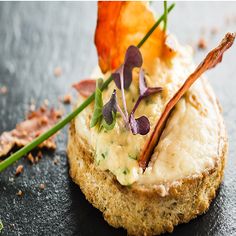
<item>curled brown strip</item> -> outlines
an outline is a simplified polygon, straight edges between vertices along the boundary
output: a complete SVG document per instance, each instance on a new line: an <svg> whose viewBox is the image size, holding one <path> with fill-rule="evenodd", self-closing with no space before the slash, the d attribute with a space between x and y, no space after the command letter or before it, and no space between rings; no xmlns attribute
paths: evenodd
<svg viewBox="0 0 236 236"><path fill-rule="evenodd" d="M170 113L174 107L177 103L191 86L204 72L216 66L220 62L222 61L223 54L227 49L231 47L234 41L235 37L235 33L227 33L223 39L218 47L209 52L205 59L201 62L194 72L190 75L182 86L175 94L170 100L167 104L152 133L150 137L145 144L143 150L139 159L139 166L145 169L149 161L154 149L157 144L162 133Z"/></svg>

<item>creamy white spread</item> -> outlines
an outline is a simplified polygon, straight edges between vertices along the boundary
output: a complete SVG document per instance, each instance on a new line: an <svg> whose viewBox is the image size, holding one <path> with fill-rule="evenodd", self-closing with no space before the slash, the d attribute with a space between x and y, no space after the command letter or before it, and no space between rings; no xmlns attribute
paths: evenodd
<svg viewBox="0 0 236 236"><path fill-rule="evenodd" d="M94 150L94 159L96 163L101 170L107 170L111 171L122 185L129 185L134 183L147 184L161 184L178 180L202 173L205 169L212 168L215 162L217 156L218 144L218 132L219 130L217 121L218 111L216 108L216 102L209 99L202 82L203 78L198 81L177 104L171 116L156 148L155 149L148 167L144 173L138 164L138 159L145 142L146 142L167 103L193 70L192 55L192 51L190 47L179 47L178 54L172 61L171 65L167 65L161 61L156 60L156 71L152 74L146 76L147 83L149 87L160 86L164 89L161 93L151 96L142 101L135 113L135 118L145 114L150 121L151 127L151 131L146 136L138 135L134 135L129 131L124 128L124 124L122 118L118 115L116 124L114 129L106 132L104 131L98 132L97 128L90 128L89 125L93 109L93 105L85 109L76 119L76 131L78 135L86 138ZM125 92L128 110L131 111L139 95L137 70L133 72L133 81L128 91ZM116 85L112 82L107 90L103 91L103 100L105 104L109 98ZM122 106L120 90L117 90L119 104ZM213 92L208 88L210 95L215 99Z"/></svg>

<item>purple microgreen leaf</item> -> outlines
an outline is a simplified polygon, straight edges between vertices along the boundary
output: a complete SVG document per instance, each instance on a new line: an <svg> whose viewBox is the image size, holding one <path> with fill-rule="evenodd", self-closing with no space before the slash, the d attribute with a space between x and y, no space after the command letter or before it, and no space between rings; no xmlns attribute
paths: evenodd
<svg viewBox="0 0 236 236"><path fill-rule="evenodd" d="M124 64L131 66L132 68L137 67L141 67L143 62L142 55L138 47L134 46L130 45L132 46L129 46L126 52Z"/></svg>
<svg viewBox="0 0 236 236"><path fill-rule="evenodd" d="M150 95L154 94L163 90L163 88L161 87L147 87L144 73L143 69L141 67L139 74L139 84L140 96L145 97L149 96Z"/></svg>
<svg viewBox="0 0 236 236"><path fill-rule="evenodd" d="M123 68L123 63L112 75L114 81L117 87L117 88L121 89L121 75Z"/></svg>
<svg viewBox="0 0 236 236"><path fill-rule="evenodd" d="M136 119L135 120L134 114L142 99L151 95L158 92L162 91L162 89L161 87L157 87L151 88L147 87L146 83L143 69L141 67L139 75L139 85L140 95L137 100L129 117L129 122L131 130L133 134L138 134L145 135L149 132L150 128L150 123L147 117L146 116L142 116Z"/></svg>
<svg viewBox="0 0 236 236"><path fill-rule="evenodd" d="M148 87L146 91L143 95L143 97L147 97L158 92L164 91L163 90L163 88L161 87Z"/></svg>
<svg viewBox="0 0 236 236"><path fill-rule="evenodd" d="M116 116L117 108L117 104L116 91L114 88L114 90L109 101L104 105L102 111L103 117L105 121L108 125L111 125L113 123L113 119L114 117L113 112Z"/></svg>
<svg viewBox="0 0 236 236"><path fill-rule="evenodd" d="M117 103L116 108L121 115L124 120L126 129L131 129L133 134L138 134L144 135L148 133L150 129L150 124L148 119L146 116L142 116L136 119L134 118L134 114L136 110L142 99L158 92L162 91L162 87L157 87L149 88L146 84L144 72L142 68L140 68L139 77L139 85L140 95L134 106L130 116L128 114L125 96L124 89L128 89L132 81L132 72L133 68L137 67L141 67L143 63L142 55L138 48L134 46L130 46L126 52L124 63L112 74L113 79L116 85L121 91L123 107L124 113ZM110 125L113 121L112 116L112 111L109 107L112 105L105 104L103 114L105 121Z"/></svg>
<svg viewBox="0 0 236 236"><path fill-rule="evenodd" d="M150 123L147 117L146 116L142 116L136 119L135 118L133 113L131 113L129 119L130 126L131 130L134 135L138 134L142 135L146 135L150 130Z"/></svg>
<svg viewBox="0 0 236 236"><path fill-rule="evenodd" d="M132 72L133 68L137 67L141 67L143 62L143 61L141 53L137 47L133 46L129 46L129 47L126 52L124 64L123 74L124 78L124 88L127 89L128 89L132 81Z"/></svg>
<svg viewBox="0 0 236 236"><path fill-rule="evenodd" d="M129 47L126 52L124 63L112 74L112 76L116 85L120 90L121 88L121 82L123 76L123 79L124 89L128 89L132 81L132 72L133 68L142 66L143 61L141 53L137 47L133 46L129 46Z"/></svg>
<svg viewBox="0 0 236 236"><path fill-rule="evenodd" d="M113 123L109 124L105 121L105 119L102 120L102 122L101 126L104 128L106 129L104 130L111 130L115 127L116 121L116 112L115 114L112 110L112 122Z"/></svg>

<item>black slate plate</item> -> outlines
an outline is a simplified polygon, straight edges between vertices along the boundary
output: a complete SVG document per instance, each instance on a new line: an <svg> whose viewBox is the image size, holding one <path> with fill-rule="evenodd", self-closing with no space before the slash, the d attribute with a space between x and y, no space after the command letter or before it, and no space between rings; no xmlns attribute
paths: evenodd
<svg viewBox="0 0 236 236"><path fill-rule="evenodd" d="M47 98L51 105L58 105L58 97L72 91L70 85L74 82L89 75L97 62L95 49L93 43L93 34L96 21L96 3L65 3L59 2L45 3L24 2L26 3L0 2L0 86L5 85L10 89L6 95L0 95L0 132L12 129L24 116L32 99L39 105ZM0 220L5 224L1 235L126 235L125 231L121 229L113 229L104 221L101 213L90 205L85 199L79 188L71 180L68 174L68 165L66 155L66 139L67 128L65 128L57 138L58 147L56 152L44 152L44 158L36 165L31 166L26 159L22 159L16 164L0 174ZM224 181L219 190L217 197L206 214L201 216L187 224L181 225L176 228L173 235L233 235L236 231L236 182L235 159L236 134L235 118L236 112L235 87L236 83L235 68L235 45L227 54L224 59L224 63L208 74L223 106L226 123L228 128L230 145L229 158ZM236 3L195 3L178 3L169 21L170 30L177 34L182 43L196 43L202 32L211 46L215 45L226 31L236 29L235 15ZM16 179L14 176L15 168L20 162L25 168L24 173ZM60 78L55 78L52 71L56 66L60 66L64 72ZM221 30L213 36L209 31L216 26ZM196 62L206 52L202 51L196 54ZM15 195L21 189L24 193L23 198ZM45 190L38 189L41 183L45 183ZM54 164L54 159L59 159L59 164ZM64 108L67 112L71 109L69 106ZM158 3L153 5L158 11Z"/></svg>

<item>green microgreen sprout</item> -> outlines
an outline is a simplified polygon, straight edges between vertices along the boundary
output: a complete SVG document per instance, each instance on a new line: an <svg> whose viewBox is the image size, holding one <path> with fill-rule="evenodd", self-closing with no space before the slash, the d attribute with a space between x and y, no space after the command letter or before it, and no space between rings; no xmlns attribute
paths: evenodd
<svg viewBox="0 0 236 236"><path fill-rule="evenodd" d="M128 154L128 157L133 160L137 160L137 155L134 155Z"/></svg>
<svg viewBox="0 0 236 236"><path fill-rule="evenodd" d="M103 81L102 79L98 79L96 82L95 98L94 109L93 115L91 119L90 126L91 128L101 123L102 119L102 110L103 106L102 93L101 89L102 87Z"/></svg>

